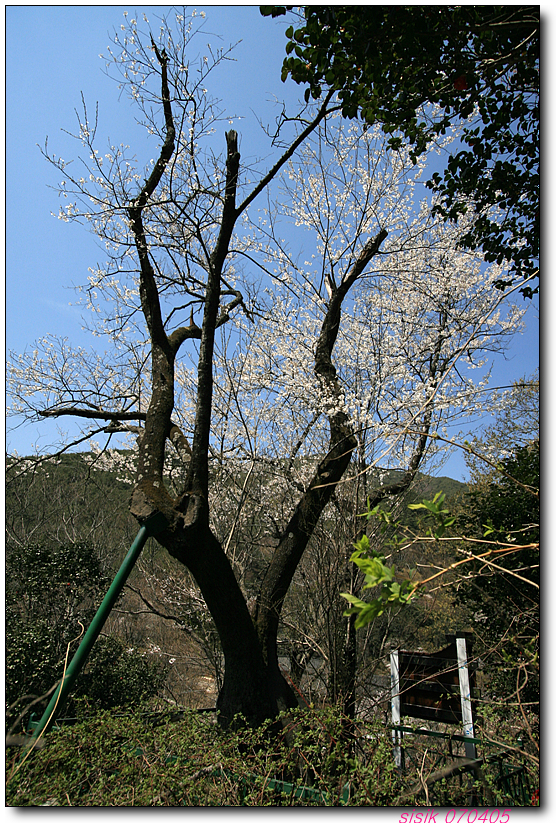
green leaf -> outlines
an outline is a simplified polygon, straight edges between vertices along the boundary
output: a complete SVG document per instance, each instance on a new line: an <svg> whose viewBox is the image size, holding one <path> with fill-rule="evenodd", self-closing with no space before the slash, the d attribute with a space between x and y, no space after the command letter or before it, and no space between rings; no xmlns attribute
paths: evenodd
<svg viewBox="0 0 556 823"><path fill-rule="evenodd" d="M363 601L362 601L354 595L347 593L342 593L339 595L349 602L361 608L365 607L367 604Z"/></svg>
<svg viewBox="0 0 556 823"><path fill-rule="evenodd" d="M276 6L260 6L259 8L262 16L271 16L274 18L286 14L286 7Z"/></svg>

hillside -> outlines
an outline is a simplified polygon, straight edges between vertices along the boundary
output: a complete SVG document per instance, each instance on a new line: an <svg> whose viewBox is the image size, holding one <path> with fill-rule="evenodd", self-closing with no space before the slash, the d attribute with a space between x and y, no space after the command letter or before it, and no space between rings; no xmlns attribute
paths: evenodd
<svg viewBox="0 0 556 823"><path fill-rule="evenodd" d="M53 463L40 464L34 472L18 476L9 463L6 496L7 553L22 551L20 547L51 546L62 550L80 543L91 547L107 580L111 580L137 534L137 523L129 514L128 503L132 486L124 465L129 453L119 452L120 464L113 472L103 468L100 459L93 466L91 453L67 454ZM223 674L219 641L207 608L187 570L165 552L155 540L149 540L130 578L121 601L111 614L103 633L113 635L140 654L160 663L166 674L165 694L184 705L212 706ZM338 594L345 589L345 566L351 552L351 532L344 533L331 508L331 516L324 516L287 601L289 627L280 641L285 660L289 658L301 671L310 666L315 650L339 641L331 636L342 623L344 602ZM241 465L223 469L216 481L221 492L214 516L221 539L228 541L229 555L247 598L253 599L273 549L277 524L269 524L265 514L270 493L277 494L275 481L280 472L267 465L251 475L247 496L242 497L248 471ZM452 500L465 490L465 485L450 478L420 475L401 505L403 520L412 515L404 505L421 497L433 497L440 489ZM399 479L397 472L382 472L380 479L387 486ZM295 495L285 495L282 508L287 517ZM298 624L306 638L301 640L293 625ZM323 617L323 601L330 599Z"/></svg>

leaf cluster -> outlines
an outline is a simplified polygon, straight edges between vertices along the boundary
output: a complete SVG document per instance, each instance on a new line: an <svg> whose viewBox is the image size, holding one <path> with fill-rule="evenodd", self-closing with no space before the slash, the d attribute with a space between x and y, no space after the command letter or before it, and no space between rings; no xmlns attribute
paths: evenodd
<svg viewBox="0 0 556 823"><path fill-rule="evenodd" d="M410 602L415 594L415 584L409 579L405 579L400 582L396 579L396 565L386 565L385 556L379 552L371 549L367 535L363 535L355 545L355 550L349 558L361 571L364 575L363 589L375 589L379 587L378 595L367 603L351 593L341 593L341 596L351 604L351 608L344 612L344 616L356 615L355 628L360 629L384 613L388 607L395 604L402 606Z"/></svg>
<svg viewBox="0 0 556 823"><path fill-rule="evenodd" d="M454 219L468 210L470 198L479 217L460 242L468 249L482 247L487 261L512 264L514 276L526 279L535 275L539 252L539 7L527 6L306 6L300 27L289 26L282 76L307 85L304 99L319 98L326 87L336 89L346 118L361 117L368 125L378 121L390 135L390 148L397 149L405 138L411 143L414 159L424 151L428 143L444 133L453 121L464 123L460 150L452 154L443 176L435 172L428 184L443 196L435 209L445 218ZM284 15L291 7L261 6L262 15ZM528 283L521 291L530 298L534 291ZM499 281L500 289L512 283L512 279Z"/></svg>
<svg viewBox="0 0 556 823"><path fill-rule="evenodd" d="M363 589L373 589L380 587L378 596L367 603L351 593L341 593L342 597L352 604L350 609L344 612L345 616L357 615L354 628L359 629L381 616L388 606L395 605L402 607L414 600L418 593L419 584L411 579L415 570L410 571L408 578L398 581L395 564L387 565L385 555L371 548L368 536L364 533L355 545L355 550L349 559L364 573ZM426 529L426 535L435 539L440 539L448 528L454 524L456 519L445 506L445 494L441 490L435 494L433 499L408 504L407 508L414 511L425 511L433 523ZM397 548L416 537L412 527L395 518L392 512L384 511L379 504L371 509L368 504L367 510L362 516L368 519L375 518L380 522L382 531L390 533L385 545Z"/></svg>
<svg viewBox="0 0 556 823"><path fill-rule="evenodd" d="M415 511L425 510L433 519L433 525L427 529L427 535L438 539L442 537L447 529L456 522L456 518L450 514L450 510L444 507L445 503L445 494L439 490L432 500L424 500L418 503L408 504L408 508Z"/></svg>

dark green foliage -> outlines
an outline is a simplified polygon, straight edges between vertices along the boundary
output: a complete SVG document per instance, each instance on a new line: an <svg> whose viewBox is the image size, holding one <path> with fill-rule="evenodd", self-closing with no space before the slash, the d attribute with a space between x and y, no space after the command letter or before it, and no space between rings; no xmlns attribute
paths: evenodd
<svg viewBox="0 0 556 823"><path fill-rule="evenodd" d="M505 473L485 487L478 485L469 493L464 511L459 519L459 527L479 537L486 532L489 538L521 546L529 546L496 561L498 566L507 570L507 574L476 564L472 578L458 587L459 602L476 605L477 613L477 636L487 657L487 667L491 674L491 691L528 705L528 711L539 712L539 648L540 614L540 578L538 542L540 513L539 506L540 452L538 440L515 449L512 456L502 461L501 466Z"/></svg>
<svg viewBox="0 0 556 823"><path fill-rule="evenodd" d="M94 548L87 544L35 545L12 548L6 554L6 698L8 705L26 694L42 695L61 677L67 644L82 633L80 621L87 627L109 583L102 573Z"/></svg>
<svg viewBox="0 0 556 823"><path fill-rule="evenodd" d="M540 442L536 440L527 445L516 447L510 456L501 461L500 468L504 473L485 489L478 487L470 491L467 497L469 504L469 522L476 531L480 531L484 524L491 523L494 530L515 539L518 544L526 544L539 539L539 527L540 505L538 493L540 476Z"/></svg>
<svg viewBox="0 0 556 823"><path fill-rule="evenodd" d="M244 727L223 732L211 715L182 711L178 720L169 712L101 712L83 717L77 724L50 732L45 746L21 765L17 757L7 758L6 802L10 806L56 805L61 806L187 806L370 807L446 805L465 806L469 783L456 776L433 777L453 761L445 742L417 736L405 736L407 770L402 774L396 771L392 754L391 731L378 720L352 725L336 708L293 710L279 724L267 723L257 730ZM512 800L497 784L497 766L484 766L477 787L479 804L486 798L502 807L513 805ZM432 777L425 796L422 776ZM533 768L528 782L538 785ZM487 756L497 748L484 748Z"/></svg>
<svg viewBox="0 0 556 823"><path fill-rule="evenodd" d="M166 680L166 675L161 665L153 662L133 649L126 648L125 644L115 637L101 637L94 645L84 670L76 682L75 697L85 696L89 704L103 708L134 706L157 694Z"/></svg>
<svg viewBox="0 0 556 823"><path fill-rule="evenodd" d="M244 728L223 732L210 716L188 712L177 722L170 721L170 713L141 716L137 713L118 714L101 712L73 726L50 732L46 748L37 753L17 772L8 766L8 805L19 806L39 805L54 796L60 806L339 806L341 797L344 805L390 805L401 787L391 758L390 734L374 723L361 730L361 743L356 754L350 754L342 739L342 720L334 708L319 711L293 711L285 720L283 730L268 722L258 729ZM364 738L365 731L373 736Z"/></svg>
<svg viewBox="0 0 556 823"><path fill-rule="evenodd" d="M97 553L92 545L80 543L63 545L35 545L12 548L8 551L6 565L6 699L8 707L27 695L37 697L46 693L62 676L68 647L70 641L69 661L79 645L77 640L88 626L111 582L102 572ZM156 693L164 679L161 672L136 652L128 654L121 641L108 637L101 637L94 646L85 669L79 677L66 708L66 713L72 711L75 696L85 696L97 707L133 704ZM8 718L10 725L30 699L16 705Z"/></svg>
<svg viewBox="0 0 556 823"><path fill-rule="evenodd" d="M305 6L299 27L289 26L282 79L291 76L297 83L308 84L305 99L319 98L324 86L337 89L344 117L380 122L386 132L393 135L389 143L394 150L406 138L412 145L415 157L423 152L429 141L445 133L452 122L464 123L461 145L451 156L443 176L435 172L429 184L443 196L435 209L446 218L454 219L467 208L467 197L473 198L479 217L460 243L468 249L482 247L487 261L510 264L514 277L499 283L501 289L517 278L526 279L537 271L539 248L539 6L391 6L362 4L357 6ZM293 7L261 6L262 15L280 16ZM488 212L495 205L503 215L501 225ZM522 290L526 296L532 296L534 290L529 282ZM469 123L465 123L477 106L479 110Z"/></svg>

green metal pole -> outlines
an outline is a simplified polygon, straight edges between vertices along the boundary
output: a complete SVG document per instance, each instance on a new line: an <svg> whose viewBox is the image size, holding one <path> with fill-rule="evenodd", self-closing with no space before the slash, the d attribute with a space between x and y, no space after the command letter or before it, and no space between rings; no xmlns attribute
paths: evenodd
<svg viewBox="0 0 556 823"><path fill-rule="evenodd" d="M129 575L135 564L148 537L162 530L166 524L165 518L157 513L147 520L141 527L106 595L92 621L66 671L65 676L56 689L29 742L32 747L33 742L43 731L47 731L54 720L56 712L62 707L96 640L122 590Z"/></svg>

